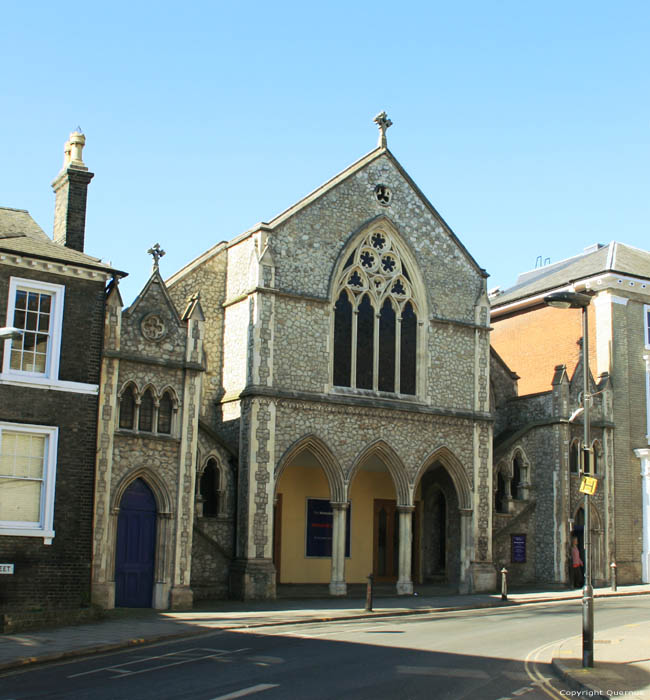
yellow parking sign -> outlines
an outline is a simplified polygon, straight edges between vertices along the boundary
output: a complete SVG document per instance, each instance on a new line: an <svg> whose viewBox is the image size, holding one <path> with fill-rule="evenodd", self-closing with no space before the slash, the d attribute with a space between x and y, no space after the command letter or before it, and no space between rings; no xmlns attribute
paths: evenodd
<svg viewBox="0 0 650 700"><path fill-rule="evenodd" d="M593 495L597 488L598 481L595 477L583 476L581 482L580 486L579 491L588 495Z"/></svg>

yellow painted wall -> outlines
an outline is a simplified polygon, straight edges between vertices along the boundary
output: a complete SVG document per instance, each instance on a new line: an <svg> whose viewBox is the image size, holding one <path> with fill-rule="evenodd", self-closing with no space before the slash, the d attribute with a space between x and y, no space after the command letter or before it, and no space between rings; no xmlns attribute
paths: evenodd
<svg viewBox="0 0 650 700"><path fill-rule="evenodd" d="M306 541L306 504L308 498L330 498L327 480L322 469L311 467L289 466L282 473L277 488L277 493L282 495L282 529L280 583L330 583L331 558L309 558L305 557ZM395 500L395 491L391 475L386 471L380 472L360 470L354 480L350 491L351 511L351 557L346 559L346 582L351 583L363 583L372 569L373 545L373 524L374 498Z"/></svg>

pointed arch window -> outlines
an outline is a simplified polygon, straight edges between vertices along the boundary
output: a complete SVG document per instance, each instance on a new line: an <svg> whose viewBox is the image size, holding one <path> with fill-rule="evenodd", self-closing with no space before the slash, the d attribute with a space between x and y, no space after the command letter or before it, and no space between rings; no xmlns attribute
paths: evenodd
<svg viewBox="0 0 650 700"><path fill-rule="evenodd" d="M141 431L152 432L153 428L154 398L151 389L147 389L143 395L140 403L138 429Z"/></svg>
<svg viewBox="0 0 650 700"><path fill-rule="evenodd" d="M523 480L523 475L524 469L521 456L518 453L513 460L513 475L511 489L511 494L514 499L521 499L522 496L521 492L521 488Z"/></svg>
<svg viewBox="0 0 650 700"><path fill-rule="evenodd" d="M171 434L172 430L172 421L174 406L174 404L171 392L165 391L160 401L158 411L157 432L163 434Z"/></svg>
<svg viewBox="0 0 650 700"><path fill-rule="evenodd" d="M136 401L135 396L135 391L133 386L129 385L124 390L120 399L119 427L123 429L133 429L134 427Z"/></svg>
<svg viewBox="0 0 650 700"><path fill-rule="evenodd" d="M411 395L417 394L417 365L418 309L409 272L391 235L383 230L376 229L363 238L347 259L338 278L334 293L333 384L337 386Z"/></svg>
<svg viewBox="0 0 650 700"><path fill-rule="evenodd" d="M576 474L579 472L580 458L580 444L578 440L575 440L571 443L569 455L569 459L570 473Z"/></svg>
<svg viewBox="0 0 650 700"><path fill-rule="evenodd" d="M213 517L219 515L221 495L220 482L220 474L216 460L210 459L207 464L200 479L199 490L203 505L202 513L204 517Z"/></svg>

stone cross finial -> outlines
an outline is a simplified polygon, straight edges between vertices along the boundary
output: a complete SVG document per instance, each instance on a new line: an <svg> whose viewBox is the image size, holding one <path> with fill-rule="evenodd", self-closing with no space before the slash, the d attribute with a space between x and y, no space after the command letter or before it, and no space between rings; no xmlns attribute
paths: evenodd
<svg viewBox="0 0 650 700"><path fill-rule="evenodd" d="M386 130L392 125L392 121L388 118L386 113L387 112L383 111L374 118L374 122L378 125L380 132L378 143L378 147L385 148L387 147Z"/></svg>
<svg viewBox="0 0 650 700"><path fill-rule="evenodd" d="M159 243L155 243L147 252L148 254L152 255L153 259L153 264L152 268L154 272L159 269L159 260L167 253L161 248Z"/></svg>

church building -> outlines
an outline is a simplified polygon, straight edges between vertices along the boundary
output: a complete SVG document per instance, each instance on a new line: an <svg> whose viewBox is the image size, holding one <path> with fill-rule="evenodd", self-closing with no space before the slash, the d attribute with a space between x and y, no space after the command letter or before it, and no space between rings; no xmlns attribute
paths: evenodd
<svg viewBox="0 0 650 700"><path fill-rule="evenodd" d="M100 405L109 418L100 423L93 599L105 605L115 604L118 591L136 590L139 575L156 607L183 605L220 588L241 599L275 597L277 584L327 584L332 595L345 595L348 584L363 583L370 572L401 594L413 593L414 582L446 582L462 591L489 591L496 585L492 554L492 417L489 396L489 305L484 272L385 145L390 123L383 112L376 119L380 138L376 148L277 217L207 251L163 283L157 270L134 304L122 313L117 289L109 296ZM128 551L138 552L148 550L147 570L129 575ZM127 523L127 517L147 520L150 534L140 543L142 528ZM122 515L128 509L150 515Z"/></svg>

